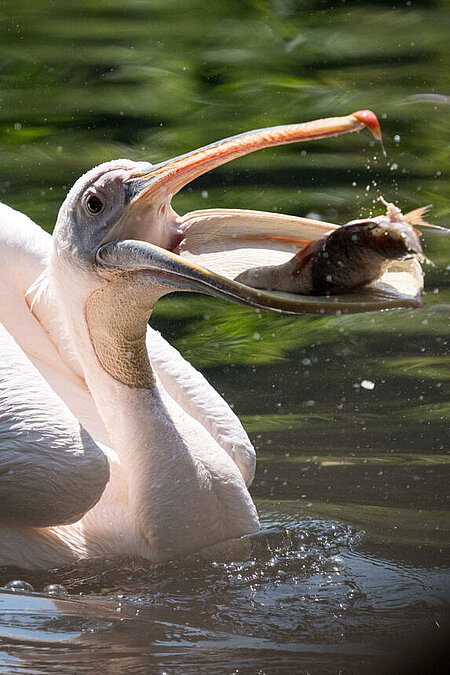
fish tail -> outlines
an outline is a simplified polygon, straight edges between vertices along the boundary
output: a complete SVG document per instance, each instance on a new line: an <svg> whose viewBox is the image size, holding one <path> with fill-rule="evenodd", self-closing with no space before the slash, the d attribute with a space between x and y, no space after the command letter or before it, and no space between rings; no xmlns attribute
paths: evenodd
<svg viewBox="0 0 450 675"><path fill-rule="evenodd" d="M428 226L433 227L433 225L423 220L423 216L432 208L432 205L426 205L428 206L421 207L413 210L409 212L404 215L405 220L412 226L415 225L424 226Z"/></svg>

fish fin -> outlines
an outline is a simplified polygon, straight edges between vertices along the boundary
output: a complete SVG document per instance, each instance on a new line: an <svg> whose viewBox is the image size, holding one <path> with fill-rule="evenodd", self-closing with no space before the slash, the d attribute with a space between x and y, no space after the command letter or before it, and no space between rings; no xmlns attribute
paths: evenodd
<svg viewBox="0 0 450 675"><path fill-rule="evenodd" d="M405 220L412 226L415 225L424 226L428 226L433 227L433 225L423 220L423 216L432 208L432 205L426 205L428 206L421 207L413 210L409 212L404 215Z"/></svg>

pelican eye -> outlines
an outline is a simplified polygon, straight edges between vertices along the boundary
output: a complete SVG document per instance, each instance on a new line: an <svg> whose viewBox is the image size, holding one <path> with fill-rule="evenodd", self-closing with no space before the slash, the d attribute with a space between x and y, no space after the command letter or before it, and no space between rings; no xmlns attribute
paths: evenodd
<svg viewBox="0 0 450 675"><path fill-rule="evenodd" d="M104 207L104 203L95 195L90 195L86 201L86 205L87 209L91 214L95 215L100 213Z"/></svg>

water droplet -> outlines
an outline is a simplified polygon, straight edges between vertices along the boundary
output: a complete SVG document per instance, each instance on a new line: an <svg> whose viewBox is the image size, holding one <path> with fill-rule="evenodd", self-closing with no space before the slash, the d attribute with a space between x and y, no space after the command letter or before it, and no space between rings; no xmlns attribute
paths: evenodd
<svg viewBox="0 0 450 675"><path fill-rule="evenodd" d="M66 598L70 596L67 590L63 585L57 584L51 584L46 586L43 590L43 592L48 594L49 596L53 596Z"/></svg>
<svg viewBox="0 0 450 675"><path fill-rule="evenodd" d="M5 589L10 590L14 592L34 592L33 586L27 582L20 580L14 580L7 583L4 587Z"/></svg>

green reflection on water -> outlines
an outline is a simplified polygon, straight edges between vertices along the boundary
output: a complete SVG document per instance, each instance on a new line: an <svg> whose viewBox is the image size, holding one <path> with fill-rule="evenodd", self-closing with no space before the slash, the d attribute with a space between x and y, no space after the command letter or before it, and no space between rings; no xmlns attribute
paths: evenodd
<svg viewBox="0 0 450 675"><path fill-rule="evenodd" d="M356 527L367 531L367 543L374 544L393 544L397 547L431 547L446 551L450 548L450 524L447 512L423 508L412 510L408 508L399 508L374 505L331 503L305 500L304 505L297 500L290 500L286 499L278 502L277 506L281 514L294 515L299 518L309 517L341 520L352 524ZM261 510L270 510L271 506L269 500L265 501L260 499L257 503Z"/></svg>

